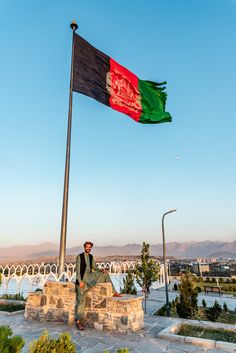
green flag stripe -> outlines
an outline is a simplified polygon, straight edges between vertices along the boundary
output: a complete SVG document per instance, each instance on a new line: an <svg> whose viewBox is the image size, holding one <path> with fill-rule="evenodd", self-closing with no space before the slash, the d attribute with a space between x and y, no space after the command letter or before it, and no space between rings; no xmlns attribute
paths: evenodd
<svg viewBox="0 0 236 353"><path fill-rule="evenodd" d="M153 123L158 123L171 122L172 119L170 114L167 112L165 112L165 106L167 95L164 91L165 87L163 86L166 82L161 83L157 83L150 81L145 81L139 79L138 84L139 91L141 95L141 99L142 111L139 121L141 123L148 124Z"/></svg>

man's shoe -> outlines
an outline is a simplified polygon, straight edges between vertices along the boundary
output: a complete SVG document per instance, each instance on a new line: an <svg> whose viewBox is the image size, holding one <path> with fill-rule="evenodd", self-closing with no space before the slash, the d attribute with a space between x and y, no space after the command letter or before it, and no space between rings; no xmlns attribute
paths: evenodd
<svg viewBox="0 0 236 353"><path fill-rule="evenodd" d="M77 321L76 324L77 329L80 330L84 330L85 327L84 326L80 321Z"/></svg>
<svg viewBox="0 0 236 353"><path fill-rule="evenodd" d="M117 292L114 292L113 297L121 297L123 296L119 293Z"/></svg>

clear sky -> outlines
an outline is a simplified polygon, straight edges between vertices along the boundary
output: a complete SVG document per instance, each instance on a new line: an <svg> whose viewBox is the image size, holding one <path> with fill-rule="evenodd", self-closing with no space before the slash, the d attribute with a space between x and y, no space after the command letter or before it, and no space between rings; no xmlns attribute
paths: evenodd
<svg viewBox="0 0 236 353"><path fill-rule="evenodd" d="M63 186L72 34L68 24L74 19L78 22L80 34L92 44L135 73L141 78L156 81L167 81L167 110L173 115L173 123L146 125L138 124L128 117L82 95L74 93L71 168L68 225L68 246L79 245L85 240L92 240L98 245L149 242L153 244L161 242L161 215L172 208L178 208L177 212L166 217L166 236L168 241L213 240L231 241L236 239L236 155L236 115L235 111L236 53L236 0L120 0L79 1L47 0L34 1L30 0L0 0L0 118L0 246L35 244L47 241L59 243Z"/></svg>

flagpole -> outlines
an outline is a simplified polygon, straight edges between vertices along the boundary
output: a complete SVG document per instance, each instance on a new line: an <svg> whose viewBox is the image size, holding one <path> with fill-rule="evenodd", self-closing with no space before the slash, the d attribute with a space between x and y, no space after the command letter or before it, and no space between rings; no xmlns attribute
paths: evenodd
<svg viewBox="0 0 236 353"><path fill-rule="evenodd" d="M67 139L66 152L65 171L64 180L63 203L62 207L61 230L60 242L59 259L59 267L58 274L60 275L64 272L65 268L65 258L66 246L67 224L68 205L69 183L70 161L71 136L72 118L72 111L73 89L73 75L74 53L74 34L78 27L75 21L71 22L70 27L73 31L72 38L72 50L71 65L70 80L69 103L68 116Z"/></svg>

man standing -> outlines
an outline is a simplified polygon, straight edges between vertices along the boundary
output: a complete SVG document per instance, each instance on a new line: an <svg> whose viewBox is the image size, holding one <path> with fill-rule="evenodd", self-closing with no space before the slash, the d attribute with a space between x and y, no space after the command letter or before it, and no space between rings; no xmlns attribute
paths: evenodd
<svg viewBox="0 0 236 353"><path fill-rule="evenodd" d="M88 241L84 243L84 252L78 255L76 259L76 284L77 300L77 304L76 325L79 330L83 330L84 326L82 322L84 313L86 293L90 288L94 286L98 283L104 283L111 282L113 291L113 296L121 297L121 295L116 292L113 284L109 275L105 269L101 270L97 267L93 257L90 253L94 243Z"/></svg>

